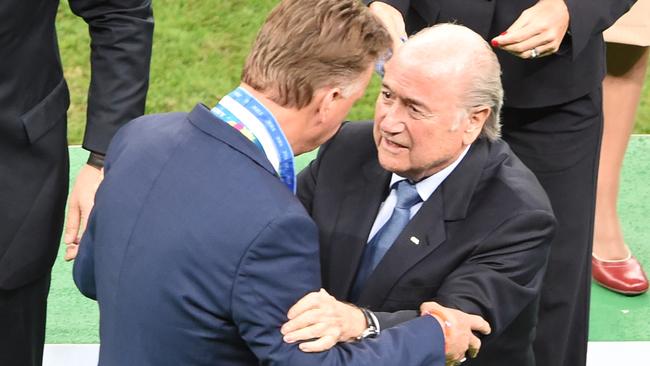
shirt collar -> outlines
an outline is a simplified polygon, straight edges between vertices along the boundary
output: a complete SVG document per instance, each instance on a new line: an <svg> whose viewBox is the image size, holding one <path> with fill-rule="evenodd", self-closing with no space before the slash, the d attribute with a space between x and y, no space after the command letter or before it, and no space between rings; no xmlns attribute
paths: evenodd
<svg viewBox="0 0 650 366"><path fill-rule="evenodd" d="M427 200L444 181L453 171L466 155L471 145L468 145L455 161L440 171L416 183L416 189L423 202ZM391 189L400 181L408 179L395 173L392 173L390 184Z"/></svg>

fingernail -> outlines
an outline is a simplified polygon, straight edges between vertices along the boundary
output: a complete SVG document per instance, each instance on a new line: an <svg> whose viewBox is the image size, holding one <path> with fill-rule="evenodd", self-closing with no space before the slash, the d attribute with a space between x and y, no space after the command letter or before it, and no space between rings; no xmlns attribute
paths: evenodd
<svg viewBox="0 0 650 366"><path fill-rule="evenodd" d="M503 31L505 32L500 33L500 36L506 35L507 33L507 31Z"/></svg>
<svg viewBox="0 0 650 366"><path fill-rule="evenodd" d="M492 46L495 47L499 47L499 42L495 40L492 40L491 43Z"/></svg>
<svg viewBox="0 0 650 366"><path fill-rule="evenodd" d="M283 336L283 340L287 343L293 343L294 341L294 339L293 338L289 336L285 336L284 338Z"/></svg>

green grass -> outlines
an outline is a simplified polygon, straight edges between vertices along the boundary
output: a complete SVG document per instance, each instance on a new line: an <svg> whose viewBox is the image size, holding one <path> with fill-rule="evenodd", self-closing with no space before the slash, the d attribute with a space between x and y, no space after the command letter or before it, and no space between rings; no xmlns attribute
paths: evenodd
<svg viewBox="0 0 650 366"><path fill-rule="evenodd" d="M646 75L640 102L639 108L637 113L634 132L637 133L650 134L650 71L646 73ZM650 61L648 69L650 70Z"/></svg>
<svg viewBox="0 0 650 366"><path fill-rule="evenodd" d="M83 297L74 285L71 274L72 263L62 261L65 246L61 245L58 257L53 270L52 282L49 300L46 343L98 343L98 322L99 316L96 303ZM647 214L650 210L650 171L646 157L650 154L650 136L636 136L631 139L623 169L619 205L619 210L624 229L626 242L646 268L650 270L650 231L647 226ZM627 297L610 292L596 285L592 285L592 295L590 325L590 341L634 341L650 340L650 324L647 320L650 316L650 293L635 297ZM71 150L71 171L76 172L88 156L86 151L74 146ZM316 154L310 153L299 157L297 163L298 168L302 169Z"/></svg>
<svg viewBox="0 0 650 366"><path fill-rule="evenodd" d="M258 27L276 1L258 0L241 3L229 0L155 0L154 5L156 23L150 87L146 113L190 110L197 101L212 104L238 84L242 64ZM48 316L47 343L97 343L98 312L95 303L82 297L71 282L71 263L62 262L64 246L54 269ZM628 243L648 268L650 264L650 249L642 244L650 241L646 223L650 193L648 186L648 166L646 158L650 152L650 138L632 138L624 169L620 205ZM71 14L66 1L62 1L57 24L65 72L71 91L72 104L69 113L69 143L80 144L83 134L87 88L89 79L87 27L82 20ZM650 314L650 295L633 298L622 297L594 286L593 295L590 338L594 340L650 340L650 328L636 326L645 323ZM378 88L378 83L375 77L364 98L355 107L349 117L353 119L372 119L374 101ZM650 133L650 73L646 79L635 132ZM88 154L79 149L72 149L71 172L77 171Z"/></svg>
<svg viewBox="0 0 650 366"><path fill-rule="evenodd" d="M264 20L265 16L277 1L269 0L259 0L243 2L228 0L156 0L154 5L155 28L151 74L151 81L148 95L146 113L157 113L175 111L188 111L198 102L213 104L238 84L243 63L257 30ZM71 91L71 106L69 112L69 143L78 145L82 139L85 122L86 97L89 78L88 30L84 22L70 12L67 1L62 1L57 22L62 56L66 75ZM358 102L350 114L350 119L371 119L379 83L375 77L364 98ZM636 126L636 133L650 133L650 72L646 80Z"/></svg>
<svg viewBox="0 0 650 366"><path fill-rule="evenodd" d="M155 29L149 91L147 101L146 113L159 113L173 111L188 111L198 102L213 104L239 84L242 66L256 34L266 15L277 1L269 0L260 0L245 2L226 0L155 0L154 6ZM71 90L71 106L69 112L69 127L68 138L70 144L80 144L83 134L89 77L89 40L87 28L83 20L72 14L66 1L61 1L57 23L62 58L66 77ZM374 99L379 84L374 80L370 91L349 116L355 119L372 119Z"/></svg>

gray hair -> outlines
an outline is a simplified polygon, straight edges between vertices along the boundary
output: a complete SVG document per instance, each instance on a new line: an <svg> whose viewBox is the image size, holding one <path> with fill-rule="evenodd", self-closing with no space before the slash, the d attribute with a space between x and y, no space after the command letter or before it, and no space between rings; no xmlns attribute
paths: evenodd
<svg viewBox="0 0 650 366"><path fill-rule="evenodd" d="M480 106L485 106L489 107L491 112L484 124L480 137L488 138L488 140L495 141L501 137L501 120L500 114L503 103L504 93L501 81L501 70L500 65L496 56L487 42L483 41L486 52L478 52L474 54L472 66L468 68L470 82L469 81L464 98L464 108L469 109Z"/></svg>

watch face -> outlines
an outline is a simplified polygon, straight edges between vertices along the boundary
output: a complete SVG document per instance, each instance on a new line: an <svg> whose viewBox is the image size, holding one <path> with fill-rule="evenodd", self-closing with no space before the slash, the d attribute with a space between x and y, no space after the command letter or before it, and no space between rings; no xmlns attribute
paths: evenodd
<svg viewBox="0 0 650 366"><path fill-rule="evenodd" d="M372 337L377 336L378 334L377 330L373 327L374 328L370 328L366 329L362 335L363 338Z"/></svg>
<svg viewBox="0 0 650 366"><path fill-rule="evenodd" d="M364 308L360 308L366 320L367 327L358 338L359 340L370 337L376 337L379 333L378 329L379 329L374 316L370 310Z"/></svg>

